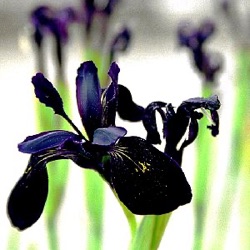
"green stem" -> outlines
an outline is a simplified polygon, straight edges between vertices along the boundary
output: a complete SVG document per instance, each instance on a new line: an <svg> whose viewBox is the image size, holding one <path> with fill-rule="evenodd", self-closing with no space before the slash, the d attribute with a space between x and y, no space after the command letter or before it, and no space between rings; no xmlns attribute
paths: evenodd
<svg viewBox="0 0 250 250"><path fill-rule="evenodd" d="M148 215L144 216L137 231L135 236L132 241L130 249L133 250L157 250L159 246L170 218L171 214L172 213L167 213L169 214L159 215Z"/></svg>
<svg viewBox="0 0 250 250"><path fill-rule="evenodd" d="M135 215L127 209L127 207L119 200L118 196L117 199L119 202L127 219L130 229L131 237L132 240L135 236L137 228L137 223Z"/></svg>
<svg viewBox="0 0 250 250"><path fill-rule="evenodd" d="M102 249L103 227L104 204L104 182L98 173L97 173L92 170L85 169L84 173L85 189L86 202L86 206L88 215L88 227L87 248L85 249L92 250L98 250Z"/></svg>
<svg viewBox="0 0 250 250"><path fill-rule="evenodd" d="M197 150L196 166L195 170L194 181L194 196L195 228L193 245L193 249L197 250L201 250L204 238L205 232L205 222L207 203L209 196L209 191L211 174L211 169L214 164L214 154L213 150L212 150L214 146L212 137L207 128L206 128L208 123L206 117L203 117L199 122L199 126L200 130L198 135L196 144ZM210 83L205 83L203 87L202 96L207 97L211 96L212 92L211 88Z"/></svg>
<svg viewBox="0 0 250 250"><path fill-rule="evenodd" d="M241 50L237 56L237 64L235 92L234 117L233 118L231 151L230 154L229 165L227 169L226 178L223 189L223 194L219 206L219 210L216 218L218 223L215 227L212 242L212 249L223 249L228 229L234 200L238 187L240 179L239 174L241 170L242 162L242 158L244 149L243 147L246 134L244 130L247 119L249 115L249 102L250 90L249 86L250 76L250 55L249 51Z"/></svg>
<svg viewBox="0 0 250 250"><path fill-rule="evenodd" d="M240 249L250 249L250 238L249 240L250 230L249 224L250 218L249 214L250 208L250 198L249 200L250 187L249 182L250 184L250 170L249 166L250 158L250 135L249 131L250 125L250 116L249 116L247 121L244 127L245 127L245 139L243 143L243 148L241 166L239 180L239 204L240 226Z"/></svg>

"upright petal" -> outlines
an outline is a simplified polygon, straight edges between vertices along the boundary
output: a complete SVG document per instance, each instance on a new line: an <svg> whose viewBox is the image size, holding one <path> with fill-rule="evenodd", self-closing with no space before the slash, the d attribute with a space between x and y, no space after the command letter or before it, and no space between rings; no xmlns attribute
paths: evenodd
<svg viewBox="0 0 250 250"><path fill-rule="evenodd" d="M79 113L86 131L91 140L92 140L94 130L101 126L102 111L101 102L101 90L97 73L97 68L91 60L86 62L82 63L80 67L77 72L76 83L76 93L78 108Z"/></svg>
<svg viewBox="0 0 250 250"><path fill-rule="evenodd" d="M114 61L111 65L108 73L112 80L112 81L109 86L105 89L102 95L102 107L103 111L102 118L102 126L104 127L115 126L115 120L118 102L118 75L120 71L119 67L118 66Z"/></svg>
<svg viewBox="0 0 250 250"><path fill-rule="evenodd" d="M110 160L104 162L104 168L107 172L103 175L109 183L111 187L117 194L119 198L132 213L145 215L148 214L162 214L170 212L180 206L190 202L192 197L191 189L179 165L171 158L167 155L161 152L143 139L136 137L122 137L113 150L109 152Z"/></svg>

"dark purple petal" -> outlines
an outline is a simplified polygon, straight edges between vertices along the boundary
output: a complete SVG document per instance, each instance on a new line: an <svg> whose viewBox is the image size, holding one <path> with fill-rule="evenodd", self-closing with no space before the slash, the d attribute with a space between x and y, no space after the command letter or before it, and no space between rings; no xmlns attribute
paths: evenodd
<svg viewBox="0 0 250 250"><path fill-rule="evenodd" d="M86 62L82 63L80 67L77 71L76 84L76 94L79 114L81 115L82 122L89 137L92 139L94 130L101 126L102 111L101 100L101 90L97 73L97 68L91 60Z"/></svg>
<svg viewBox="0 0 250 250"><path fill-rule="evenodd" d="M49 25L52 15L52 11L50 7L43 5L45 6L40 6L34 9L31 13L31 18L33 23L35 27L39 27L43 26L45 27Z"/></svg>
<svg viewBox="0 0 250 250"><path fill-rule="evenodd" d="M102 127L115 126L115 120L117 107L118 101L118 94L117 83L116 85L113 81L103 93L102 96L102 106L103 110L102 121Z"/></svg>
<svg viewBox="0 0 250 250"><path fill-rule="evenodd" d="M209 82L213 82L214 81L217 74L221 69L222 67L222 59L220 55L215 53L207 53L203 50L199 49L200 50L195 50L193 51L194 61L196 67L204 76L205 80Z"/></svg>
<svg viewBox="0 0 250 250"><path fill-rule="evenodd" d="M89 148L88 143L83 143L78 140L76 141L69 139L62 142L63 143L52 148L47 148L43 150L31 155L30 160L25 172L12 191L8 203L8 213L13 225L21 230L25 229L35 223L41 215L46 201L48 190L48 179L46 167L46 164L50 162L62 159L69 159L73 161L82 168L91 168L95 170L100 171L98 167L98 155L93 150L91 152L87 149ZM34 135L32 139L36 139Z"/></svg>
<svg viewBox="0 0 250 250"><path fill-rule="evenodd" d="M199 28L198 37L199 42L202 43L203 43L214 33L215 29L215 23L211 20L206 20L202 22Z"/></svg>
<svg viewBox="0 0 250 250"><path fill-rule="evenodd" d="M109 127L107 128L99 128L95 130L93 138L93 144L99 145L102 146L107 146L115 144L117 140L126 135L127 132L126 129L125 129L121 127Z"/></svg>
<svg viewBox="0 0 250 250"><path fill-rule="evenodd" d="M156 120L156 112L157 110L160 114L164 124L166 120L166 116L164 111L162 109L164 106L165 108L167 104L163 102L153 102L147 106L144 112L143 120L143 124L147 132L147 140L149 143L156 144L160 144L161 142L160 135L158 131Z"/></svg>
<svg viewBox="0 0 250 250"><path fill-rule="evenodd" d="M109 16L114 12L115 7L119 2L121 0L108 0L107 4L103 10L101 11L104 13Z"/></svg>
<svg viewBox="0 0 250 250"><path fill-rule="evenodd" d="M190 119L186 112L182 112L176 113L171 103L167 105L166 117L166 121L163 126L166 143L164 152L168 154L168 155L172 157L181 165L182 153L183 152L177 149L178 142L179 143L187 131Z"/></svg>
<svg viewBox="0 0 250 250"><path fill-rule="evenodd" d="M111 45L111 53L116 53L114 52L119 51L121 52L126 51L129 45L131 38L131 33L129 29L127 28L123 28L116 36L113 41Z"/></svg>
<svg viewBox="0 0 250 250"><path fill-rule="evenodd" d="M36 157L31 156L30 161L25 172L15 186L10 195L7 206L8 214L12 223L12 225L16 227L20 230L24 230L32 225L38 220L41 215L47 198L48 190L48 176L47 171L43 163L40 163L35 169L31 167Z"/></svg>
<svg viewBox="0 0 250 250"><path fill-rule="evenodd" d="M34 153L38 153L40 151L60 146L61 145L67 140L72 140L81 142L82 138L78 135L75 134L71 132L59 130L54 130L56 131L52 131L40 133L32 136L28 136L24 141L18 144L18 148L20 152L26 153L30 153L30 154Z"/></svg>
<svg viewBox="0 0 250 250"><path fill-rule="evenodd" d="M34 86L35 90L35 94L39 101L47 106L52 108L56 114L58 114L64 116L65 114L62 100L59 94L55 88L53 87L52 83L47 80L42 73L38 73L32 78L32 82Z"/></svg>
<svg viewBox="0 0 250 250"><path fill-rule="evenodd" d="M114 83L117 84L118 84L118 77L120 70L119 66L115 63L117 62L112 62L111 66L110 66L108 74L111 78Z"/></svg>
<svg viewBox="0 0 250 250"><path fill-rule="evenodd" d="M211 132L213 136L217 136L219 133L219 116L217 111L212 110L211 112L210 110L212 121L215 123L208 126L206 127L212 130L211 131Z"/></svg>
<svg viewBox="0 0 250 250"><path fill-rule="evenodd" d="M188 134L188 138L184 140L184 141L181 146L181 151L186 147L192 143L193 143L196 138L197 138L198 134L199 127L198 124L197 117L192 116L190 119L190 122Z"/></svg>
<svg viewBox="0 0 250 250"><path fill-rule="evenodd" d="M47 6L40 6L32 11L31 15L32 21L35 27L35 29L38 29L52 33L54 36L62 42L66 42L68 39L68 28L69 24L76 20L76 14L74 9L70 7L62 8L64 9L57 10L50 8Z"/></svg>
<svg viewBox="0 0 250 250"><path fill-rule="evenodd" d="M118 87L119 92L118 93L118 108L117 110L119 115L122 119L135 122L143 119L144 112L144 108L141 106L140 106L133 102L132 96L129 90L124 86L119 84Z"/></svg>
<svg viewBox="0 0 250 250"><path fill-rule="evenodd" d="M211 111L218 110L220 107L220 102L217 95L213 95L213 96L206 98L199 97L195 98L191 98L185 101L183 101L177 110L177 112L181 112L183 111L187 113L187 114L195 110L195 109L204 108Z"/></svg>
<svg viewBox="0 0 250 250"><path fill-rule="evenodd" d="M164 214L172 211L182 205L189 203L192 197L191 189L182 170L176 162L172 158L158 150L145 140L137 137L122 137L115 146L109 153L111 159L104 162L104 168L106 171L103 176L108 182L119 198L130 211L136 214L140 214L144 215L149 214Z"/></svg>
<svg viewBox="0 0 250 250"><path fill-rule="evenodd" d="M109 86L105 89L102 95L102 107L103 111L102 120L102 127L116 126L115 125L115 120L118 102L118 75L120 71L120 70L117 64L113 62L111 65L108 73L112 80L112 81Z"/></svg>
<svg viewBox="0 0 250 250"><path fill-rule="evenodd" d="M179 43L181 46L185 46L191 49L191 50L196 49L200 46L200 45L197 39L198 35L198 31L191 23L187 22L182 22L179 26L177 32L178 39Z"/></svg>

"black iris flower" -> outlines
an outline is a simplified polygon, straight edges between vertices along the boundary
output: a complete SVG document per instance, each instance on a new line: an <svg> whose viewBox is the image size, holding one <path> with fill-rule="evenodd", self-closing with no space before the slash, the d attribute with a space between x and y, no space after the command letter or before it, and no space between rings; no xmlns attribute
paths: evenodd
<svg viewBox="0 0 250 250"><path fill-rule="evenodd" d="M8 214L13 225L21 230L28 228L37 221L42 214L48 193L48 184L47 163L63 159L69 159L81 167L95 170L101 175L124 205L135 214L162 214L170 212L180 206L190 202L192 197L191 189L179 164L171 156L158 150L148 141L137 136L126 137L126 129L116 126L115 121L116 111L122 114L125 110L126 101L131 102L127 104L131 111L131 115L124 114L124 117L135 120L138 115L140 120L145 110L132 102L130 92L123 86L118 84L118 75L120 70L116 63L112 63L108 73L112 81L106 89L101 89L96 68L93 62L89 61L81 64L77 72L76 83L76 95L78 109L85 132L79 130L65 112L62 99L57 91L41 72L35 75L32 79L36 96L40 102L53 109L56 114L66 119L71 126L73 131L56 130L43 132L28 137L17 146L20 152L30 154L30 158L26 169L12 191L8 201ZM53 177L49 180L53 182Z"/></svg>

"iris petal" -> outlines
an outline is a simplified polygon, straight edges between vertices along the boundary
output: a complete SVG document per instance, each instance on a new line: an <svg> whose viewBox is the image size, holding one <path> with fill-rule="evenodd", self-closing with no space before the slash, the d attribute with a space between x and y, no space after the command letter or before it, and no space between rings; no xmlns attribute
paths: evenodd
<svg viewBox="0 0 250 250"><path fill-rule="evenodd" d="M106 128L97 128L99 129L95 130L93 140L93 144L104 146L108 146L114 144L115 144L116 141L122 137L127 133L126 129L125 129L121 127L110 127Z"/></svg>
<svg viewBox="0 0 250 250"><path fill-rule="evenodd" d="M98 167L98 161L100 161L96 153L85 149L91 146L87 143L83 143L69 139L67 139L53 148L46 148L46 142L44 145L45 150L43 150L31 155L29 163L25 172L12 191L8 203L8 213L13 225L21 230L25 229L35 223L39 218L43 210L47 198L48 190L48 179L46 165L49 162L61 159L69 159L73 161L82 168L91 168L97 171L101 171ZM35 141L37 136L33 136ZM29 150L28 145L25 149ZM42 139L38 136L38 140Z"/></svg>
<svg viewBox="0 0 250 250"><path fill-rule="evenodd" d="M26 153L30 153L30 154L39 152L40 151L59 146L60 145L67 140L71 140L80 141L83 139L81 137L71 132L67 131L59 130L54 130L56 131L52 131L40 133L32 136L28 136L24 141L18 144L18 148L20 152Z"/></svg>
<svg viewBox="0 0 250 250"><path fill-rule="evenodd" d="M76 83L76 94L77 98L78 110L82 120L82 122L89 137L92 139L94 130L101 126L102 109L101 104L101 90L97 73L97 68L91 60L86 62L82 63L80 67L77 72Z"/></svg>
<svg viewBox="0 0 250 250"><path fill-rule="evenodd" d="M117 107L118 101L118 75L120 71L119 67L116 63L112 63L111 65L108 73L112 80L111 84L105 90L102 95L102 106L103 110L102 121L102 126L105 127L114 126L115 124L115 120Z"/></svg>
<svg viewBox="0 0 250 250"><path fill-rule="evenodd" d="M35 169L31 168L32 162L34 158L31 157L30 162L24 174L17 183L12 191L8 201L8 213L10 218L13 225L21 230L23 230L29 227L37 221L41 215L47 198L48 190L48 178L47 171L44 165L42 164Z"/></svg>
<svg viewBox="0 0 250 250"><path fill-rule="evenodd" d="M105 168L107 172L104 175L111 187L117 194L119 198L130 211L136 214L162 214L170 212L180 206L190 202L192 197L191 190L183 172L177 163L167 155L161 152L143 139L136 137L122 137L110 153L110 160L105 162Z"/></svg>
<svg viewBox="0 0 250 250"><path fill-rule="evenodd" d="M47 80L42 73L38 73L32 78L32 82L35 88L35 93L40 102L45 104L47 106L52 108L56 114L58 114L64 116L65 114L63 107L63 103L61 98L59 94L55 88L53 87L52 83Z"/></svg>
<svg viewBox="0 0 250 250"><path fill-rule="evenodd" d="M108 73L111 78L113 82L117 84L118 82L118 75L120 71L120 69L118 65L117 65L114 61L111 65Z"/></svg>
<svg viewBox="0 0 250 250"><path fill-rule="evenodd" d="M156 111L158 111L162 117L163 123L164 124L166 117L165 112L161 109L167 105L167 104L163 102L153 102L149 104L145 110L145 113L143 119L143 124L145 128L147 131L147 141L153 144L160 144L161 142L160 135L157 128L156 117Z"/></svg>
<svg viewBox="0 0 250 250"><path fill-rule="evenodd" d="M129 90L124 86L119 84L118 87L119 91L118 96L118 110L117 110L119 115L122 119L135 122L137 121L141 121L143 117L144 113L144 108L140 106L133 102L132 96Z"/></svg>

